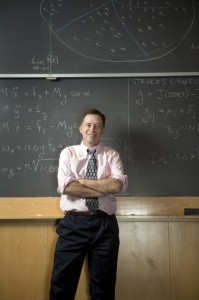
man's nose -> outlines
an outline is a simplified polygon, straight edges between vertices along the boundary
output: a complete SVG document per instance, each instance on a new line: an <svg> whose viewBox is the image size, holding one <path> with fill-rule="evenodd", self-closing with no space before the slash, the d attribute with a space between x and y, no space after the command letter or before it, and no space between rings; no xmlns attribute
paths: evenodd
<svg viewBox="0 0 199 300"><path fill-rule="evenodd" d="M95 126L92 126L91 131L92 132L94 133L95 131Z"/></svg>
<svg viewBox="0 0 199 300"><path fill-rule="evenodd" d="M93 124L91 124L90 130L93 131L95 130L95 125Z"/></svg>

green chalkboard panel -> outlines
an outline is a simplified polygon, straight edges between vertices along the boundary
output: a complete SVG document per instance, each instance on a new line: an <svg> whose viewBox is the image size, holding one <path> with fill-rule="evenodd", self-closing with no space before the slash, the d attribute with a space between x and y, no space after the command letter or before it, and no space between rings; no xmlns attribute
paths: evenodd
<svg viewBox="0 0 199 300"><path fill-rule="evenodd" d="M27 0L13 1L1 0L0 21L0 77L7 77L101 77L123 76L127 77L143 75L154 76L163 76L199 75L199 7L198 0L173 0L135 1L89 0L67 0L63 1L57 0Z"/></svg>
<svg viewBox="0 0 199 300"><path fill-rule="evenodd" d="M1 117L0 122L0 177L1 183L0 196L52 196L56 195L57 182L56 178L59 154L62 149L67 146L80 143L81 137L79 130L79 120L81 115L84 110L92 107L96 107L106 113L107 117L107 128L102 140L103 144L110 145L119 150L123 149L128 142L128 90L126 80L119 80L118 85L114 87L116 82L111 79L102 81L100 80L89 80L69 79L54 81L49 81L45 79L2 79L0 82L0 113Z"/></svg>
<svg viewBox="0 0 199 300"><path fill-rule="evenodd" d="M136 77L131 78L102 78L62 79L51 81L44 79L0 79L0 197L47 196L56 196L58 159L61 149L67 146L80 143L81 139L78 128L80 115L87 108L95 107L106 114L107 122L105 133L101 142L116 149L120 153L129 182L129 186L125 196L183 196L199 195L198 177L199 173L199 77Z"/></svg>

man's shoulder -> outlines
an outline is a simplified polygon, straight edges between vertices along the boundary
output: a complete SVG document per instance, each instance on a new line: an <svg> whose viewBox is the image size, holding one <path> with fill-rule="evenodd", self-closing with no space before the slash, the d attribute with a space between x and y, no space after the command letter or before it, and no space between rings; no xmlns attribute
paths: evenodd
<svg viewBox="0 0 199 300"><path fill-rule="evenodd" d="M116 151L113 147L106 145L101 144L100 147L101 145L101 150L99 151L109 154L118 153L117 150Z"/></svg>
<svg viewBox="0 0 199 300"><path fill-rule="evenodd" d="M61 152L64 153L76 152L80 150L81 146L80 148L80 145L68 145L70 146L65 146L67 147L63 148Z"/></svg>

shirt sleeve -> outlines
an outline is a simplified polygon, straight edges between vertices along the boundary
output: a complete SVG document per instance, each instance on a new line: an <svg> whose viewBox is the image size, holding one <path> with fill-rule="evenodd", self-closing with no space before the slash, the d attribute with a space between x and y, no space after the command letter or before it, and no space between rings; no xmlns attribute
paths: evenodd
<svg viewBox="0 0 199 300"><path fill-rule="evenodd" d="M112 157L111 162L111 177L122 181L123 183L123 187L121 192L125 192L127 188L128 184L128 179L127 175L124 175L124 171L122 162L120 158L120 156L118 152L114 151L112 155L110 156Z"/></svg>
<svg viewBox="0 0 199 300"><path fill-rule="evenodd" d="M67 148L63 150L62 150L60 154L58 172L57 177L58 181L58 185L57 192L61 195L63 194L66 186L73 181L77 180L76 179L71 169L71 162L69 152Z"/></svg>

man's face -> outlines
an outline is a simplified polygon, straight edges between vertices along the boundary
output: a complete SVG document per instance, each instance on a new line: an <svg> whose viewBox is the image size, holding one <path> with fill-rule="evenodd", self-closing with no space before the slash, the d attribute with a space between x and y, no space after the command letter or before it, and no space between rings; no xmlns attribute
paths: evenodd
<svg viewBox="0 0 199 300"><path fill-rule="evenodd" d="M80 129L79 129L83 139L83 143L89 148L91 148L99 144L101 136L104 131L103 123L101 118L100 115L88 114L84 119L81 125L80 124Z"/></svg>

